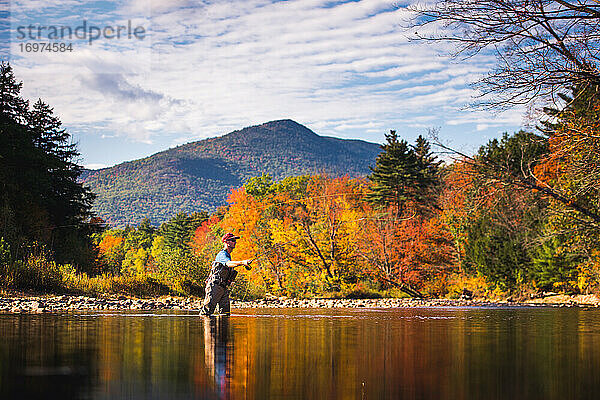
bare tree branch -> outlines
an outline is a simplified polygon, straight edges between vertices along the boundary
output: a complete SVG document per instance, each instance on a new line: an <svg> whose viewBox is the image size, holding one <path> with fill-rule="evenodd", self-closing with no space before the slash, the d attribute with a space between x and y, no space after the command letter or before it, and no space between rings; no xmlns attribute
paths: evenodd
<svg viewBox="0 0 600 400"><path fill-rule="evenodd" d="M472 57L484 51L492 51L497 57L497 66L473 85L482 92L478 105L483 107L506 108L519 104L526 104L539 97L554 99L556 94L572 86L600 83L600 3L595 0L440 0L433 6L415 6L411 8L416 14L413 24L417 29L416 36L417 40L446 41L456 44L454 57ZM422 34L418 32L426 26L443 28L440 34Z"/></svg>

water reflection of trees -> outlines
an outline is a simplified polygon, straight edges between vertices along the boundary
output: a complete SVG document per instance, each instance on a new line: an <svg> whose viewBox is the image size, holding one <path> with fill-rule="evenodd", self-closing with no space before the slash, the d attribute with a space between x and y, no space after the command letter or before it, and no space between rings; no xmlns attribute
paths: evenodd
<svg viewBox="0 0 600 400"><path fill-rule="evenodd" d="M96 350L85 341L77 340L78 335L86 336L98 328L96 323L79 324L74 321L59 322L51 315L18 315L0 316L0 399L39 399L58 398L66 400L86 397L93 383L97 364Z"/></svg>
<svg viewBox="0 0 600 400"><path fill-rule="evenodd" d="M590 398L600 386L600 332L596 313L573 310L421 310L374 313L341 313L337 315L295 315L293 311L277 311L285 315L249 315L207 319L189 315L0 315L0 398L48 398L48 393L61 398L169 398L232 399L257 398L349 399L372 398L390 399L477 398Z"/></svg>

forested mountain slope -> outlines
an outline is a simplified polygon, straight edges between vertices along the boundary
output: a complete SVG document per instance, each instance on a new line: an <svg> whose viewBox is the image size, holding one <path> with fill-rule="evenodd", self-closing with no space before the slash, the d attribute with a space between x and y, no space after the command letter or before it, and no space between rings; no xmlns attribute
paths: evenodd
<svg viewBox="0 0 600 400"><path fill-rule="evenodd" d="M231 188L240 187L248 178L268 173L276 179L307 173L325 172L332 175L366 175L380 150L379 145L359 140L349 140L320 136L304 126L291 120L279 120L234 131L223 136L190 143L158 153L143 159L127 162L108 168L85 172L80 179L98 195L95 204L95 211L112 226L120 226L137 223L148 216L154 224L164 222L180 211L190 212L203 210L211 211L224 203Z"/></svg>

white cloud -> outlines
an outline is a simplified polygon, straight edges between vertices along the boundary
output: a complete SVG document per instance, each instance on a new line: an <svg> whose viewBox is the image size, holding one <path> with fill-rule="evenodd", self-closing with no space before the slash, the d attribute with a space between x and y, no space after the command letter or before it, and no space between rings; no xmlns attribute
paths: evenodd
<svg viewBox="0 0 600 400"><path fill-rule="evenodd" d="M84 168L94 170L105 168L109 167L109 165L98 163L89 163L91 164L87 164L83 165Z"/></svg>
<svg viewBox="0 0 600 400"><path fill-rule="evenodd" d="M473 130L518 124L517 112L503 118L461 110L474 93L467 86L488 68L489 58L472 59L468 64L457 64L440 55L440 47L407 40L407 34L401 27L410 15L404 8L394 8L390 1L364 0L335 5L325 0L294 0L275 2L261 0L239 1L221 0L199 3L186 0L132 0L118 3L114 10L105 10L111 21L132 19L148 28L148 37L141 41L105 40L86 47L79 47L71 54L25 54L13 62L18 76L26 82L24 89L26 95L42 98L55 107L63 122L76 130L95 125L99 127L97 134L116 135L144 143L162 143L166 146L225 133L230 130L279 118L291 118L308 125L322 134L378 140L391 128L402 126L419 128L433 124L453 127L471 124ZM45 1L38 4L42 10L55 4ZM19 6L32 12L22 1ZM73 14L66 9L65 18Z"/></svg>
<svg viewBox="0 0 600 400"><path fill-rule="evenodd" d="M477 131L485 130L491 127L514 126L521 125L524 113L524 109L516 109L494 114L483 112L470 111L461 113L452 118L446 119L446 124L453 126L455 125L474 124L478 126Z"/></svg>

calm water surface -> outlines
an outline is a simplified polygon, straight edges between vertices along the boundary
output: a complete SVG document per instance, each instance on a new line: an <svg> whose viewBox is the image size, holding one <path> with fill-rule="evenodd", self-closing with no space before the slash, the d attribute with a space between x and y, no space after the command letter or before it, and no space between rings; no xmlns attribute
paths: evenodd
<svg viewBox="0 0 600 400"><path fill-rule="evenodd" d="M0 399L60 398L121 399L541 399L597 399L600 395L600 310L542 308L474 309L332 310L234 310L232 317L202 318L188 312L43 314L39 315L0 315Z"/></svg>

